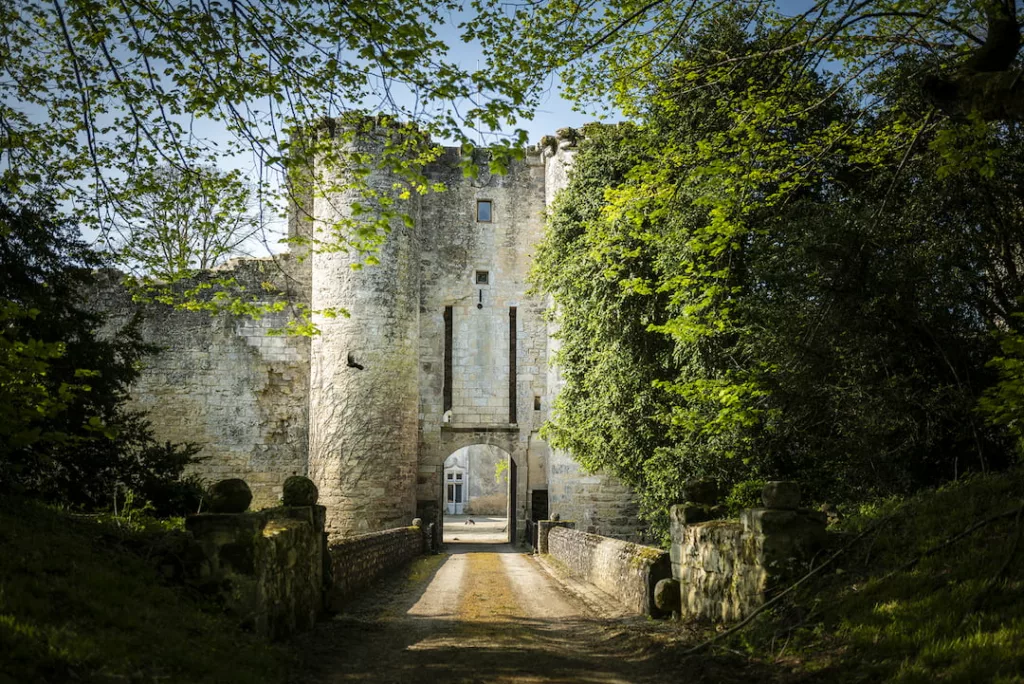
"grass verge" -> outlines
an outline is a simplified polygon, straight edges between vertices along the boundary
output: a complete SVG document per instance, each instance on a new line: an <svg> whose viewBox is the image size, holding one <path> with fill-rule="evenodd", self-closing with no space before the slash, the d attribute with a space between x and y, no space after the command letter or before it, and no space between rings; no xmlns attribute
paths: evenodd
<svg viewBox="0 0 1024 684"><path fill-rule="evenodd" d="M235 683L272 684L286 680L287 660L284 651L242 631L212 606L207 606L183 588L162 585L154 568L126 548L138 539L125 539L126 531L114 521L70 515L32 502L0 501L0 684L84 682Z"/></svg>
<svg viewBox="0 0 1024 684"><path fill-rule="evenodd" d="M850 539L867 529L871 532L784 605L766 615L722 646L774 666L780 680L846 682L881 681L906 683L943 682L1024 682L1024 509L1024 469L1005 473L974 477L904 500L887 500L862 507L837 526L837 533Z"/></svg>

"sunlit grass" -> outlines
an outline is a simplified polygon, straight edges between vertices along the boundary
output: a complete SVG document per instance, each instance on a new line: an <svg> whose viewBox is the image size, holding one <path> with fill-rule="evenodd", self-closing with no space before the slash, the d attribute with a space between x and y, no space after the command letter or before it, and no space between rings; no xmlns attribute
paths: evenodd
<svg viewBox="0 0 1024 684"><path fill-rule="evenodd" d="M904 501L892 500L871 503L850 514L837 531L848 538L875 525L880 526L852 548L819 581L798 595L794 603L775 612L737 640L753 654L792 669L794 674L832 681L951 682L1024 682L1024 539L1018 540L1016 510L1024 501L1024 471L972 478ZM976 523L1006 513L936 552L930 552Z"/></svg>

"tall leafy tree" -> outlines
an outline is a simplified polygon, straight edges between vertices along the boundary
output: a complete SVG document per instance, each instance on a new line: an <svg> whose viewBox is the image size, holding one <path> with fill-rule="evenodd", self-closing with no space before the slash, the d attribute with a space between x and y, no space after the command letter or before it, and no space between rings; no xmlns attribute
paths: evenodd
<svg viewBox="0 0 1024 684"><path fill-rule="evenodd" d="M156 443L143 416L127 407L128 387L138 375L140 358L156 349L142 342L134 323L102 336L103 316L89 309L85 301L102 263L81 239L73 222L59 217L49 200L22 201L4 195L0 205L0 396L6 400L0 423L0 490L20 492L64 504L92 507L110 505L119 488L129 488L166 510L188 504L190 485L179 485L180 474L196 453L195 448Z"/></svg>
<svg viewBox="0 0 1024 684"><path fill-rule="evenodd" d="M937 108L952 116L978 111L986 120L1019 120L1024 118L1024 100L1015 86L1021 74L1017 58L1021 44L1021 20L1015 0L863 0L855 3L824 0L803 3L748 0L616 0L612 2L550 0L518 5L483 6L479 22L502 25L495 51L510 71L560 67L567 91L581 101L601 104L601 95L613 92L616 103L630 110L636 103L634 96L669 61L677 42L690 40L725 10L740 11L752 20L777 28L772 39L741 60L781 59L791 65L835 74L838 82L855 85L865 77L882 72L909 55L921 59L913 81ZM722 54L714 64L737 63L737 58ZM545 48L554 42L562 49L553 52Z"/></svg>
<svg viewBox="0 0 1024 684"><path fill-rule="evenodd" d="M117 262L136 272L146 273L165 281L173 281L199 270L209 269L240 253L264 237L260 215L255 206L252 189L244 184L238 185L240 172L207 167L187 171L168 166L160 166L140 173L147 180L139 185L139 206L136 213L116 220L108 244L111 255Z"/></svg>
<svg viewBox="0 0 1024 684"><path fill-rule="evenodd" d="M731 11L709 21L703 32L673 48L677 60L646 88L642 127L591 131L576 158L576 175L555 207L535 278L557 301L567 386L546 433L592 468L607 467L637 489L648 515L657 522L689 476L711 476L735 483L752 478L796 477L817 497L846 498L906 490L1005 458L1001 434L984 426L974 409L991 378L985 363L995 351L991 331L1006 325L1022 291L1016 273L1022 241L1015 194L1019 173L1016 126L972 122L941 130L918 126L914 145L902 148L881 144L929 103L911 88L897 88L916 67L911 57L869 87L905 93L865 118L855 95L832 92L826 77L791 67L782 51L777 59L745 60L779 43L778 30ZM952 138L971 144L976 164L958 164L948 156ZM616 164L618 149L632 150L632 156ZM635 354L635 349L662 350L654 355Z"/></svg>
<svg viewBox="0 0 1024 684"><path fill-rule="evenodd" d="M315 249L344 249L371 256L395 222L405 219L404 200L437 189L426 181L421 166L438 154L426 135L453 140L464 146L467 173L473 173L472 148L479 135L511 128L535 107L542 84L528 76L504 72L488 61L479 69L465 69L447 56L448 48L435 31L463 9L453 0L360 0L353 2L174 0L13 0L0 7L0 187L23 198L44 187L66 201L86 225L107 232L117 219L144 217L153 194L153 170L170 167L183 178L200 178L208 196L212 185L227 182L226 196L237 196L252 182L259 202L283 208L290 200L348 192L378 209L313 224L295 238ZM521 153L525 132L492 135L490 163L498 170ZM256 178L204 176L201 170L241 155L252 161ZM378 125L390 132L379 137L384 153L374 156L339 145ZM398 190L376 191L364 180L373 170L393 173ZM498 27L463 29L465 40L485 37Z"/></svg>

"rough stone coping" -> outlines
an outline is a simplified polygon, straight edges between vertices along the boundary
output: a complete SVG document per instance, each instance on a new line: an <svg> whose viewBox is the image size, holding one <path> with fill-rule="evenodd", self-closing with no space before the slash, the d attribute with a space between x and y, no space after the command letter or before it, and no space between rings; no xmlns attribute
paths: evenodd
<svg viewBox="0 0 1024 684"><path fill-rule="evenodd" d="M788 530L794 527L820 527L823 532L827 523L827 517L824 513L810 509L780 509L756 508L742 511L740 521L746 533L769 533L780 530Z"/></svg>
<svg viewBox="0 0 1024 684"><path fill-rule="evenodd" d="M420 534L421 528L411 526L406 526L379 531L366 533L336 539L329 541L329 547L332 549L336 547L351 544L370 539L388 536L392 536L402 532L413 532Z"/></svg>
<svg viewBox="0 0 1024 684"><path fill-rule="evenodd" d="M289 521L304 522L319 528L318 519L322 520L326 510L322 505L312 506L282 506L255 511L246 511L239 513L225 513L205 512L189 516L185 518L186 529L192 530L197 527L205 529L215 528L226 529L245 527L253 527L254 533L265 529L268 525L275 524L288 525Z"/></svg>
<svg viewBox="0 0 1024 684"><path fill-rule="evenodd" d="M289 532L305 524L305 521L294 519L275 519L267 521L262 533L265 538L273 537L283 533Z"/></svg>
<svg viewBox="0 0 1024 684"><path fill-rule="evenodd" d="M603 545L608 544L626 548L637 564L653 565L664 557L669 556L669 552L662 549L641 544L586 532L580 530L559 526L551 529L549 535L564 534L583 536L586 540Z"/></svg>

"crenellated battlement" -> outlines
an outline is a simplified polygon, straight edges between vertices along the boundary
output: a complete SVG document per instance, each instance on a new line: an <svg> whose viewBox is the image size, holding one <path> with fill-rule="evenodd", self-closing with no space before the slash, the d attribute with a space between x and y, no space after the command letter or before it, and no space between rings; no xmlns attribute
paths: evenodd
<svg viewBox="0 0 1024 684"><path fill-rule="evenodd" d="M196 471L217 478L240 476L255 484L256 506L274 505L274 489L259 486L299 472L315 480L327 510L326 529L334 539L400 526L415 516L439 523L450 493L443 483L445 460L460 448L481 444L508 454L510 530L521 529L535 502L547 501L550 509L579 521L584 531L629 537L634 531L635 510L628 492L605 476L583 474L568 455L551 450L538 434L561 383L549 361L555 352L546 301L528 293L533 253L544 233L544 211L567 179L581 131L565 129L531 147L501 175L488 172L485 149L475 151L481 172L466 178L461 148L445 147L420 169L430 183L443 183L445 191L411 195L400 207L413 226L395 216L376 255L379 265L362 268L359 250L315 250L303 263L302 299L315 311L346 309L350 315L314 319L321 332L300 355L280 356L290 343L245 319L226 315L210 318L153 315L150 331L154 338L172 337L176 343L143 374L135 396L140 406L151 409L157 434L172 423L202 444L208 459ZM326 121L317 129L369 170L361 180L381 197L396 198L400 178L371 157L390 153L394 135L410 135L414 128L375 118ZM346 170L337 163L346 156L325 154L323 176L331 192L307 191L293 207L291 234L374 218L372 200L358 186L330 180ZM258 415L238 410L247 404L261 407Z"/></svg>

